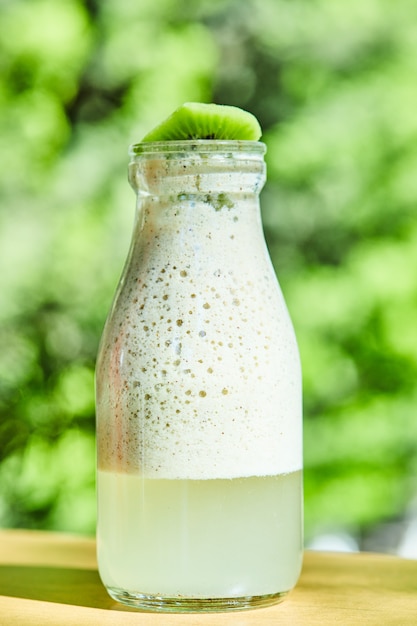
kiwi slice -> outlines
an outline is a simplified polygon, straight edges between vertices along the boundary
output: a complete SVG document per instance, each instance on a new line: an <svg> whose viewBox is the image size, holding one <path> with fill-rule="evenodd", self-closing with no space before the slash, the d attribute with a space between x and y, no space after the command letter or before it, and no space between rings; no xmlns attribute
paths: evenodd
<svg viewBox="0 0 417 626"><path fill-rule="evenodd" d="M256 141L260 138L262 131L256 118L250 113L234 106L199 103L185 103L146 135L141 141L145 142L190 140L243 140Z"/></svg>

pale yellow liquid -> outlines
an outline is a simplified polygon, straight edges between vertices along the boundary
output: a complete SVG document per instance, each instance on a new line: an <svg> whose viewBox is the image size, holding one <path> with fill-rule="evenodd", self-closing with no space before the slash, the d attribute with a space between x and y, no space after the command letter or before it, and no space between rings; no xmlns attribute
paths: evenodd
<svg viewBox="0 0 417 626"><path fill-rule="evenodd" d="M105 471L98 471L98 554L100 575L107 588L116 595L125 592L131 595L200 598L233 598L285 593L294 586L300 573L302 554L302 471L276 476L229 479L187 480L148 479L135 475Z"/></svg>

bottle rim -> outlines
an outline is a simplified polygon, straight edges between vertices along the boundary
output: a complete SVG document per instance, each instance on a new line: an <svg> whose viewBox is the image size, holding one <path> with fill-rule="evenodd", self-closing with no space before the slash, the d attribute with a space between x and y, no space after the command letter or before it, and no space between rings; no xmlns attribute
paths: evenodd
<svg viewBox="0 0 417 626"><path fill-rule="evenodd" d="M219 153L223 154L227 153L231 156L235 153L242 153L263 156L266 152L266 147L265 143L259 141L237 140L220 140L207 139L203 140L179 140L171 141L141 142L133 144L129 147L129 156L133 158L137 157L163 153L188 155L197 154L212 154Z"/></svg>

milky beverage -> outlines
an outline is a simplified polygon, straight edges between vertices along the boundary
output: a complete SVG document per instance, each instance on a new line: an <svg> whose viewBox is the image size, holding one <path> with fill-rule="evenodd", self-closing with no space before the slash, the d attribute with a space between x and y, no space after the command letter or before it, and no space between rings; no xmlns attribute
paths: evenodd
<svg viewBox="0 0 417 626"><path fill-rule="evenodd" d="M132 150L130 180L138 195L137 213L130 252L101 341L97 370L98 509L98 553L100 576L114 598L139 606L155 606L155 597L177 606L227 606L226 600L235 599L235 607L256 605L258 597L278 597L293 588L300 572L302 548L301 401L299 357L291 322L266 249L261 226L258 195L264 183L263 143L205 141L139 145Z"/></svg>

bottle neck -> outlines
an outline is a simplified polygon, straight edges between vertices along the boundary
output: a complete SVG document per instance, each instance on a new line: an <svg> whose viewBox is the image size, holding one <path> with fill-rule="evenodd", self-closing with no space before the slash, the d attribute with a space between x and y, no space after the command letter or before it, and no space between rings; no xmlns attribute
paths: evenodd
<svg viewBox="0 0 417 626"><path fill-rule="evenodd" d="M129 181L139 198L154 197L168 198L172 201L191 199L205 199L218 210L231 203L230 195L258 195L265 182L266 172L264 160L265 146L260 142L204 140L204 141L160 142L134 145L130 150Z"/></svg>

